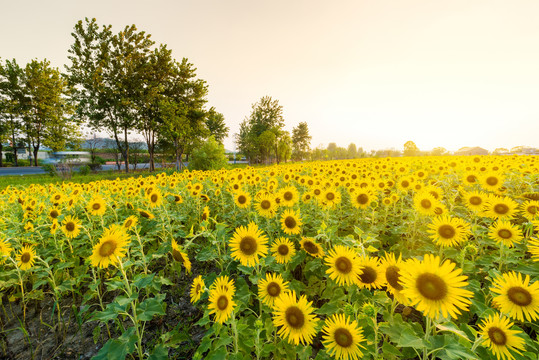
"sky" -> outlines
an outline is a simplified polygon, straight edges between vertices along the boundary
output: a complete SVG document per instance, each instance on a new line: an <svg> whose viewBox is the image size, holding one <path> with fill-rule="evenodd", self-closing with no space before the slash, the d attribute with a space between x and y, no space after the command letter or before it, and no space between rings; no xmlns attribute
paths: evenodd
<svg viewBox="0 0 539 360"><path fill-rule="evenodd" d="M71 33L77 20L95 17L100 25L111 25L114 33L132 24L151 35L156 43L167 44L176 59L188 58L197 69L197 76L209 83L208 107L213 106L224 115L230 131L224 147L234 151L234 137L242 120L249 116L252 104L264 96L270 96L282 105L287 130L291 131L300 122L307 122L312 139L311 147L325 146L332 141L345 148L352 142L366 150L391 148L401 150L405 142L412 140L422 151L441 146L453 152L464 146L479 146L492 151L497 147L539 146L539 1L533 0L391 0L320 1L316 0L217 0L168 1L110 0L76 1L70 0L0 1L0 59L15 59L22 65L34 58L46 58L62 70L68 62L68 50L73 41Z"/></svg>

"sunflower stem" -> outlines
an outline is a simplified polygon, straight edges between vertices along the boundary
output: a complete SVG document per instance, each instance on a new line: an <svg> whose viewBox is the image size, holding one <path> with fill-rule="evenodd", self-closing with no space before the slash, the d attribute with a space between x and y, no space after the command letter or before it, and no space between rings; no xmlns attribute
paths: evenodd
<svg viewBox="0 0 539 360"><path fill-rule="evenodd" d="M232 311L231 322L233 333L234 339L233 337L234 343L234 354L238 354L238 336L236 324L235 313L236 312Z"/></svg>
<svg viewBox="0 0 539 360"><path fill-rule="evenodd" d="M432 321L430 317L428 316L426 316L425 335L424 339L427 342L431 334L432 328ZM427 347L424 347L422 360L427 360L429 355L427 352Z"/></svg>
<svg viewBox="0 0 539 360"><path fill-rule="evenodd" d="M503 242L501 243L500 244L500 249L499 264L498 271L502 272L503 262L504 246Z"/></svg>

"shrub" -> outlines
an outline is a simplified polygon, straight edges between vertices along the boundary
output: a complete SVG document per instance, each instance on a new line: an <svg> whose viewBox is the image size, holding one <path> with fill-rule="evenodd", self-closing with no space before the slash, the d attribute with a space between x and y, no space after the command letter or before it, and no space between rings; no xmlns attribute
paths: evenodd
<svg viewBox="0 0 539 360"><path fill-rule="evenodd" d="M226 168L228 164L227 158L225 154L224 146L215 140L215 139L212 135L202 146L194 150L192 154L191 159L189 163L189 169L194 170L214 170L224 168Z"/></svg>

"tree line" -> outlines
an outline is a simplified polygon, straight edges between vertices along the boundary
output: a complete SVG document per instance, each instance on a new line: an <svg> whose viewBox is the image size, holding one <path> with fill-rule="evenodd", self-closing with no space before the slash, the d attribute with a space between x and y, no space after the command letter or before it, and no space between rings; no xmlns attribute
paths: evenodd
<svg viewBox="0 0 539 360"><path fill-rule="evenodd" d="M148 149L150 169L154 171L154 156L157 148L174 154L177 167L182 167L182 156L190 153L206 139L212 135L221 144L228 132L224 116L213 107L206 109L208 89L207 83L196 75L196 68L184 57L180 62L173 58L172 51L163 44L158 45L151 39L151 35L137 29L134 24L114 34L111 25L99 25L95 19L86 19L76 23L72 33L73 43L68 51L71 64L66 65L63 73L51 66L48 60L34 60L22 67L14 60L0 61L0 160L2 156L2 143L11 142L15 166L17 163L17 148L28 148L33 154L33 162L37 165L37 155L41 146L49 146L54 152L80 144L81 128L83 124L97 132L106 131L114 140L128 171L129 167L130 141L128 136L135 131L142 134Z"/></svg>

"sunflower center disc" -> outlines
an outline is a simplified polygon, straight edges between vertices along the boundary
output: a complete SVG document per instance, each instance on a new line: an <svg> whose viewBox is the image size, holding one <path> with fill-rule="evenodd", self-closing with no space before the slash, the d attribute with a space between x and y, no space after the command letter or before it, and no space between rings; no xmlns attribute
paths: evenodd
<svg viewBox="0 0 539 360"><path fill-rule="evenodd" d="M225 295L221 295L218 299L217 302L217 306L219 310L223 311L227 308L228 304L228 300L226 296Z"/></svg>
<svg viewBox="0 0 539 360"><path fill-rule="evenodd" d="M73 232L75 228L75 224L72 222L67 222L65 226L67 230L71 232L72 230Z"/></svg>
<svg viewBox="0 0 539 360"><path fill-rule="evenodd" d="M288 191L283 194L283 198L287 201L291 201L293 199L293 195L292 192Z"/></svg>
<svg viewBox="0 0 539 360"><path fill-rule="evenodd" d="M157 202L158 198L158 195L156 194L152 194L150 200L151 198L151 202L153 203Z"/></svg>
<svg viewBox="0 0 539 360"><path fill-rule="evenodd" d="M297 224L295 219L291 216L287 216L289 217L286 217L284 222L286 227L290 229L294 229L295 228Z"/></svg>
<svg viewBox="0 0 539 360"><path fill-rule="evenodd" d="M503 229L499 230L498 234L501 238L506 239L510 239L512 236L512 232L510 230L506 229Z"/></svg>
<svg viewBox="0 0 539 360"><path fill-rule="evenodd" d="M454 230L453 226L444 224L438 229L438 232L440 236L446 239L450 239L454 237L456 233L455 228Z"/></svg>
<svg viewBox="0 0 539 360"><path fill-rule="evenodd" d="M257 250L257 243L255 239L250 236L246 236L241 239L240 244L239 246L241 251L246 255L250 255L254 254Z"/></svg>
<svg viewBox="0 0 539 360"><path fill-rule="evenodd" d="M507 295L510 301L515 304L519 306L527 306L531 304L533 299L532 300L532 296L529 291L521 287L512 287L507 291Z"/></svg>
<svg viewBox="0 0 539 360"><path fill-rule="evenodd" d="M270 201L266 200L263 200L260 205L262 209L266 210L270 208L271 206L271 205Z"/></svg>
<svg viewBox="0 0 539 360"><path fill-rule="evenodd" d="M430 300L440 300L445 298L447 294L448 290L446 282L439 276L434 274L427 273L419 275L416 281L416 287L420 294L426 298Z"/></svg>
<svg viewBox="0 0 539 360"><path fill-rule="evenodd" d="M526 209L528 213L533 214L533 215L537 214L538 210L538 207L534 205L529 206L527 209Z"/></svg>
<svg viewBox="0 0 539 360"><path fill-rule="evenodd" d="M94 203L92 206L93 210L99 210L101 207L102 206L98 203Z"/></svg>
<svg viewBox="0 0 539 360"><path fill-rule="evenodd" d="M281 289L279 285L280 284L274 283L276 282L271 282L271 283L267 285L267 290L268 294L272 297L277 297L281 293Z"/></svg>
<svg viewBox="0 0 539 360"><path fill-rule="evenodd" d="M201 290L201 285L199 284L197 284L195 289L195 293L199 293Z"/></svg>
<svg viewBox="0 0 539 360"><path fill-rule="evenodd" d="M278 250L277 248L279 254L283 256L285 256L289 253L289 249L287 245L281 244L283 245L279 245Z"/></svg>
<svg viewBox="0 0 539 360"><path fill-rule="evenodd" d="M320 196L321 191L319 189L315 189L314 192L314 194L318 196L319 194Z"/></svg>
<svg viewBox="0 0 539 360"><path fill-rule="evenodd" d="M390 285L398 291L403 290L403 286L398 281L400 276L399 271L400 269L396 266L389 266L386 270L386 279Z"/></svg>
<svg viewBox="0 0 539 360"><path fill-rule="evenodd" d="M179 261L183 261L183 257L181 253L177 250L175 249L174 248L172 252L173 257L175 260L175 261L181 262Z"/></svg>
<svg viewBox="0 0 539 360"><path fill-rule="evenodd" d="M58 212L56 210L52 210L50 214L51 218L57 218L58 216Z"/></svg>
<svg viewBox="0 0 539 360"><path fill-rule="evenodd" d="M476 206L481 204L482 203L482 199L480 197L476 196L472 196L469 200L470 204L474 205Z"/></svg>
<svg viewBox="0 0 539 360"><path fill-rule="evenodd" d="M486 179L487 184L491 186L494 186L498 184L498 179L495 177L491 176Z"/></svg>
<svg viewBox="0 0 539 360"><path fill-rule="evenodd" d="M303 313L299 308L295 306L290 306L285 312L285 317L287 322L289 326L295 329L299 329L302 328L305 322L305 317Z"/></svg>
<svg viewBox="0 0 539 360"><path fill-rule="evenodd" d="M363 205L367 203L368 201L368 196L365 194L361 194L357 197L357 201L359 204L363 204Z"/></svg>
<svg viewBox="0 0 539 360"><path fill-rule="evenodd" d="M140 215L145 218L149 218L150 216L148 215L150 214L144 211L143 211L139 213L141 214Z"/></svg>
<svg viewBox="0 0 539 360"><path fill-rule="evenodd" d="M467 181L467 182L471 183L475 183L476 179L477 178L473 175L468 175L466 179Z"/></svg>
<svg viewBox="0 0 539 360"><path fill-rule="evenodd" d="M406 181L402 181L401 184L401 186L405 188L409 187L409 185L410 185L408 181L404 180Z"/></svg>
<svg viewBox="0 0 539 360"><path fill-rule="evenodd" d="M426 209L429 209L432 205L431 201L427 199L423 199L421 202L421 206Z"/></svg>
<svg viewBox="0 0 539 360"><path fill-rule="evenodd" d="M342 256L342 257L337 258L335 262L335 266L340 273L347 274L352 270L352 262L346 257Z"/></svg>
<svg viewBox="0 0 539 360"><path fill-rule="evenodd" d="M124 227L127 228L131 227L133 221L130 219L125 223Z"/></svg>
<svg viewBox="0 0 539 360"><path fill-rule="evenodd" d="M244 195L240 195L238 198L238 203L243 204L245 204L247 200L245 196Z"/></svg>
<svg viewBox="0 0 539 360"><path fill-rule="evenodd" d="M24 263L28 263L30 260L30 253L26 252L22 254L21 258L21 262Z"/></svg>
<svg viewBox="0 0 539 360"><path fill-rule="evenodd" d="M116 242L112 240L107 240L109 241L106 241L100 246L99 251L100 256L105 257L107 257L113 254L117 246Z"/></svg>
<svg viewBox="0 0 539 360"><path fill-rule="evenodd" d="M360 276L362 283L369 284L375 282L377 278L377 274L376 270L371 267L367 266L362 269L363 273Z"/></svg>
<svg viewBox="0 0 539 360"><path fill-rule="evenodd" d="M326 196L327 200L331 201L335 199L335 194L331 192L327 193Z"/></svg>
<svg viewBox="0 0 539 360"><path fill-rule="evenodd" d="M507 338L504 331L499 328L495 327L491 327L488 331L488 335L490 340L496 345L500 346L504 346L507 342Z"/></svg>
<svg viewBox="0 0 539 360"><path fill-rule="evenodd" d="M505 204L496 204L494 207L494 212L498 214L505 214L509 211L509 207Z"/></svg>
<svg viewBox="0 0 539 360"><path fill-rule="evenodd" d="M314 254L318 253L318 249L316 245L313 243L309 241L308 241L304 243L303 246L307 252L311 254Z"/></svg>
<svg viewBox="0 0 539 360"><path fill-rule="evenodd" d="M340 346L345 348L350 347L353 343L353 339L352 335L348 329L342 328L337 328L339 329L335 330L334 337L335 342Z"/></svg>

